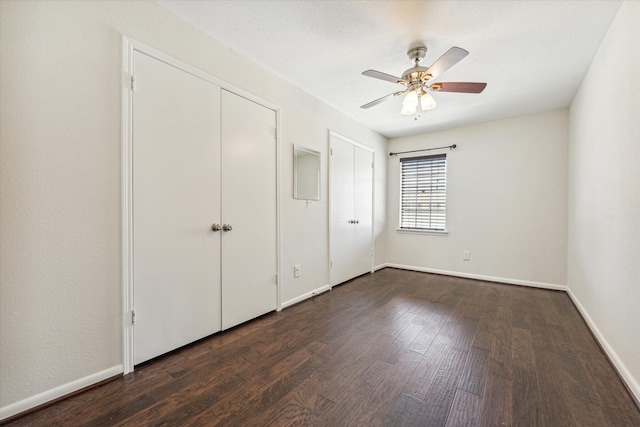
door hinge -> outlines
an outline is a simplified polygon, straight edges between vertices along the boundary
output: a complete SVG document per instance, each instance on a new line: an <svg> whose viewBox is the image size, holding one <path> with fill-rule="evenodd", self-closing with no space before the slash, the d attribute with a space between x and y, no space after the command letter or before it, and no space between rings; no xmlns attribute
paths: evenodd
<svg viewBox="0 0 640 427"><path fill-rule="evenodd" d="M332 260L330 260L330 268L332 268L333 264L332 265Z"/></svg>
<svg viewBox="0 0 640 427"><path fill-rule="evenodd" d="M135 310L132 310L131 313L131 324L134 325L136 321L136 317Z"/></svg>
<svg viewBox="0 0 640 427"><path fill-rule="evenodd" d="M135 91L135 76L133 75L131 75L131 82L130 80L131 90L134 91Z"/></svg>
<svg viewBox="0 0 640 427"><path fill-rule="evenodd" d="M330 155L333 155L333 150L331 147L330 151Z"/></svg>

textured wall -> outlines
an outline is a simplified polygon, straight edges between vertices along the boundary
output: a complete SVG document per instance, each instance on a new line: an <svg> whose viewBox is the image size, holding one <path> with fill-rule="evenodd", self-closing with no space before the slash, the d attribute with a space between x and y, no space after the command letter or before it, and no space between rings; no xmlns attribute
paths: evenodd
<svg viewBox="0 0 640 427"><path fill-rule="evenodd" d="M640 141L640 84L638 78L640 69L640 3L629 1L623 4L600 48L570 110L568 241L568 283L570 290L599 334L609 352L638 398L640 398Z"/></svg>
<svg viewBox="0 0 640 427"><path fill-rule="evenodd" d="M566 270L566 217L567 183L566 173L568 126L568 110L558 110L415 136L391 139L389 143L392 152L457 144L456 150L436 151L431 153L447 153L447 236L397 232L399 211L399 162L397 156L388 159L388 208L387 261L391 263L465 274L565 286ZM463 253L470 250L471 259L463 262Z"/></svg>

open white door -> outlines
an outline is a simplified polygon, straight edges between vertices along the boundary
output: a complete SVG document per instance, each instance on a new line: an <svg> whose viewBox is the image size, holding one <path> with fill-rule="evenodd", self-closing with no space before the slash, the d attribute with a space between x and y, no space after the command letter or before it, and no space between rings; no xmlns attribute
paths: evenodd
<svg viewBox="0 0 640 427"><path fill-rule="evenodd" d="M221 222L220 199L220 87L151 57L136 51L132 57L136 86L133 97L133 290L135 315L134 334L134 364L142 362L220 330L220 246L221 232L212 231L212 224Z"/></svg>

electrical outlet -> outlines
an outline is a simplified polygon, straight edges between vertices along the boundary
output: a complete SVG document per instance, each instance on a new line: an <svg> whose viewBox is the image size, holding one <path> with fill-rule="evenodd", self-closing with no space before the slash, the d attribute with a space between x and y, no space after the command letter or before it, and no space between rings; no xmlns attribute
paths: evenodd
<svg viewBox="0 0 640 427"><path fill-rule="evenodd" d="M301 266L299 263L298 265L294 265L294 278L297 278L301 276Z"/></svg>
<svg viewBox="0 0 640 427"><path fill-rule="evenodd" d="M468 251L463 251L463 260L468 260L466 261L470 260L470 252Z"/></svg>

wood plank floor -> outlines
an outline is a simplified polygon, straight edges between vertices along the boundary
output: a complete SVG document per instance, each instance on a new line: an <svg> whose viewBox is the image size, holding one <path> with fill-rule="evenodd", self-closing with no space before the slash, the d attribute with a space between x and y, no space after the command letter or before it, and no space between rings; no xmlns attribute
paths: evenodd
<svg viewBox="0 0 640 427"><path fill-rule="evenodd" d="M640 426L640 412L565 293L391 269L386 269L345 283L328 292L277 313L271 313L239 327L220 333L140 366L133 373L20 418L7 425L24 426L418 426Z"/></svg>

